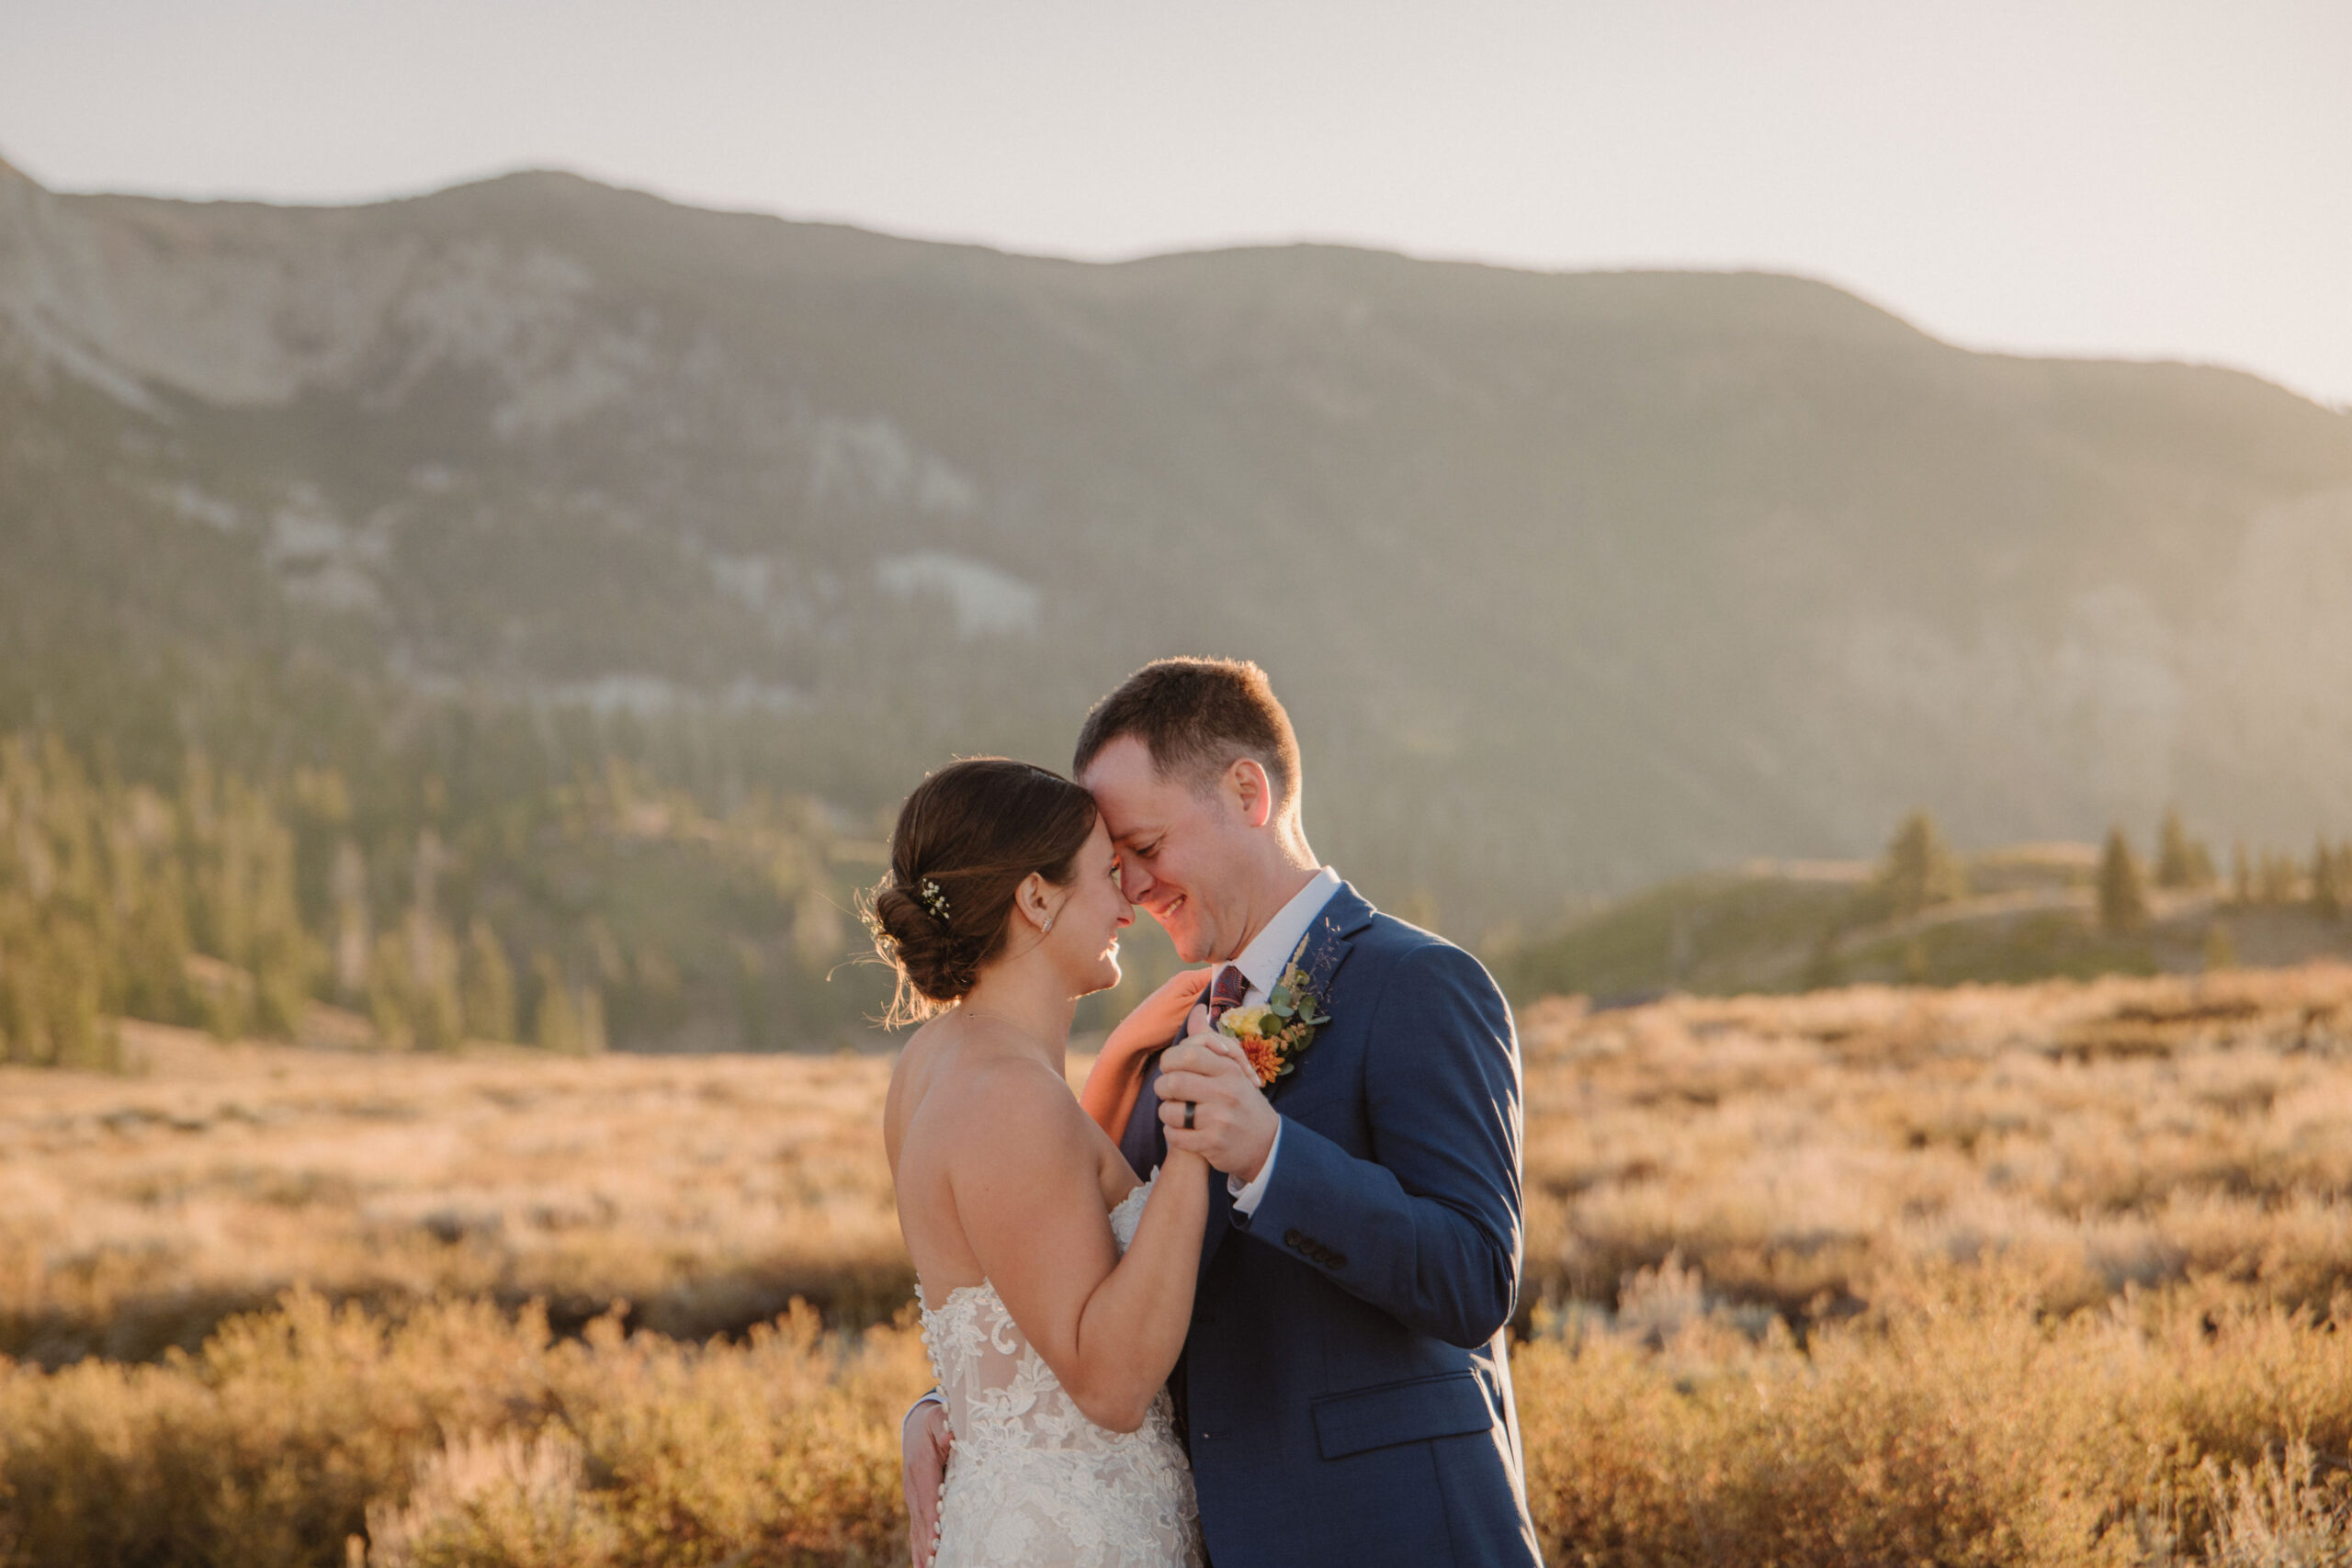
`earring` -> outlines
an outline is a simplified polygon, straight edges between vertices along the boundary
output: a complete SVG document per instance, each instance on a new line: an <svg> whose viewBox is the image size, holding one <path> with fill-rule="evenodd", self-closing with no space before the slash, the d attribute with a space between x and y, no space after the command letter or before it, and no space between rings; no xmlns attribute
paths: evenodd
<svg viewBox="0 0 2352 1568"><path fill-rule="evenodd" d="M1044 921L1041 933L1049 933L1053 928L1054 920L1053 916L1048 916Z"/></svg>

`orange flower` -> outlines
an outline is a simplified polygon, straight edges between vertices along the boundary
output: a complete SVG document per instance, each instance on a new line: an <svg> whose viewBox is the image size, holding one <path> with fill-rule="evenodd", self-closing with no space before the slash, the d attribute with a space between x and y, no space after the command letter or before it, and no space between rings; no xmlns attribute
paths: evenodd
<svg viewBox="0 0 2352 1568"><path fill-rule="evenodd" d="M1280 1055L1275 1042L1254 1036L1248 1036L1239 1040L1261 1089L1272 1084L1279 1073L1282 1063Z"/></svg>

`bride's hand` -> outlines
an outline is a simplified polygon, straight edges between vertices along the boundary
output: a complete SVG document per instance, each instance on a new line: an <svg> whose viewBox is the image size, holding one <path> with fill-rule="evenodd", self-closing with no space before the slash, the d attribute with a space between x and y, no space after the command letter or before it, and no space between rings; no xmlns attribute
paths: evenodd
<svg viewBox="0 0 2352 1568"><path fill-rule="evenodd" d="M1210 982L1211 972L1207 967L1181 971L1148 996L1107 1035L1102 1054L1102 1059L1119 1061L1137 1051L1161 1048L1176 1036L1188 1013Z"/></svg>
<svg viewBox="0 0 2352 1568"><path fill-rule="evenodd" d="M1246 1183L1257 1178L1273 1145L1281 1122L1239 1043L1208 1026L1205 1009L1194 1009L1192 1034L1161 1056L1160 1115L1170 1155L1182 1148L1202 1156L1212 1168Z"/></svg>

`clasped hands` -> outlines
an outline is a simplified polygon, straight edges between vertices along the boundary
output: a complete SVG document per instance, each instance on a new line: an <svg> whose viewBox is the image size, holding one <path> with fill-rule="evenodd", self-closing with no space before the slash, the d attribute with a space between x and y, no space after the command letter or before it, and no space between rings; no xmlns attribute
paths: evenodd
<svg viewBox="0 0 2352 1568"><path fill-rule="evenodd" d="M1210 1026L1206 1007L1195 1007L1189 1017L1187 1037L1162 1054L1157 1090L1160 1100L1159 1114L1169 1147L1201 1155L1212 1168L1246 1185L1259 1175L1275 1141L1280 1118L1260 1087L1241 1043ZM1191 1126L1185 1125L1188 1104L1193 1111Z"/></svg>

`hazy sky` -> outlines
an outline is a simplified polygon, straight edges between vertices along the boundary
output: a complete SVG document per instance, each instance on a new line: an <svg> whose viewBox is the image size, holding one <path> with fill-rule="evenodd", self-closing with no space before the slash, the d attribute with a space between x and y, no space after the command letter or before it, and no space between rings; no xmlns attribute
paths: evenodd
<svg viewBox="0 0 2352 1568"><path fill-rule="evenodd" d="M1191 0L1186 5L1037 0L0 0L0 152L51 186L316 201L408 193L520 166L559 166L693 201L1088 257L1306 236L1543 267L1762 266L1830 278L1969 346L2211 360L2252 368L2312 395L2352 406L2352 0L2096 0L1509 4L1487 0Z"/></svg>

